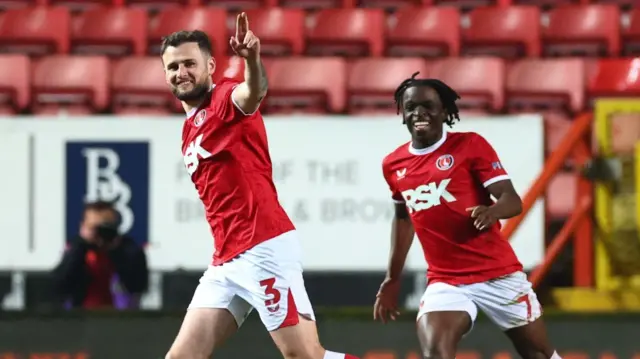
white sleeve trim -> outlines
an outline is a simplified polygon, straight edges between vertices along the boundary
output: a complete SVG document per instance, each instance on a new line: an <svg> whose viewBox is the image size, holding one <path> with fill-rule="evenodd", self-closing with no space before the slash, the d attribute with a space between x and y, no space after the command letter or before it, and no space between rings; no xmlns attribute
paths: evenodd
<svg viewBox="0 0 640 359"><path fill-rule="evenodd" d="M506 180L509 180L510 178L509 176L505 174L506 175L499 175L488 180L483 183L483 185L485 188L489 186L494 183Z"/></svg>
<svg viewBox="0 0 640 359"><path fill-rule="evenodd" d="M405 202L406 201L397 200L393 199L393 203L398 204L404 204Z"/></svg>
<svg viewBox="0 0 640 359"><path fill-rule="evenodd" d="M234 93L238 85L235 85L233 89L231 95L231 100L234 106L245 116L249 116L254 114L258 111L259 107L254 111L250 113L245 113L244 111L237 103L234 99L233 96L233 91Z"/></svg>

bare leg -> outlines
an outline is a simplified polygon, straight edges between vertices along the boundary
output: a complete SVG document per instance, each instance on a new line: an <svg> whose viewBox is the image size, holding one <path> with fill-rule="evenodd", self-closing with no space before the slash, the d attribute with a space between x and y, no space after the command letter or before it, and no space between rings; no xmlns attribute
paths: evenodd
<svg viewBox="0 0 640 359"><path fill-rule="evenodd" d="M469 314L464 311L436 311L426 313L419 318L417 324L418 336L422 352L423 359L455 359L457 346L463 335L471 329L472 321Z"/></svg>
<svg viewBox="0 0 640 359"><path fill-rule="evenodd" d="M209 359L216 348L229 338L238 328L236 321L231 313L227 309L209 308L196 308L188 311L177 336L165 359Z"/></svg>
<svg viewBox="0 0 640 359"><path fill-rule="evenodd" d="M516 350L523 359L549 359L556 354L548 339L545 325L541 317L536 320L526 325L507 330L505 333L511 340Z"/></svg>
<svg viewBox="0 0 640 359"><path fill-rule="evenodd" d="M281 328L271 332L271 335L276 345L286 359L359 359L353 355L333 352L325 350L320 343L315 321L309 319L303 315L299 315L299 321L298 325Z"/></svg>

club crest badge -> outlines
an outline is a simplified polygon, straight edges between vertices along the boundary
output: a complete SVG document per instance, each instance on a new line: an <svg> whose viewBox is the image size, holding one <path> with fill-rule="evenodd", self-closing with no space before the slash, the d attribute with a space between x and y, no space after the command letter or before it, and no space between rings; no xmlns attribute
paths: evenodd
<svg viewBox="0 0 640 359"><path fill-rule="evenodd" d="M195 116L193 122L194 120L194 124L196 127L200 127L205 121L206 117L206 110L200 110Z"/></svg>
<svg viewBox="0 0 640 359"><path fill-rule="evenodd" d="M454 162L454 158L451 154L447 154L440 156L436 161L436 166L439 170L444 171L448 170L453 166Z"/></svg>

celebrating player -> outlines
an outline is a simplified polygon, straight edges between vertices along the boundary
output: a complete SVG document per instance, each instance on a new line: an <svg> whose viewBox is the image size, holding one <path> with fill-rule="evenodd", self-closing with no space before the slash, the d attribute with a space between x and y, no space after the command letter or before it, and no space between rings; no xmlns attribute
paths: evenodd
<svg viewBox="0 0 640 359"><path fill-rule="evenodd" d="M458 342L472 327L479 308L499 327L507 334L523 358L539 359L560 358L549 344L541 315L541 306L510 244L501 236L499 220L514 217L522 212L521 200L492 146L481 135L471 132L447 132L444 125L451 126L460 119L456 102L459 98L458 94L443 82L433 79L416 79L417 73L403 82L396 91L395 100L411 136L411 141L402 145L383 160L383 174L391 190L395 206L395 216L392 226L391 255L387 273L378 293L374 308L374 318L385 322L399 315L397 303L401 273L415 233L419 238L428 265L427 288L421 299L417 320L417 330L424 358L454 359Z"/></svg>
<svg viewBox="0 0 640 359"><path fill-rule="evenodd" d="M230 40L230 45L237 55L245 59L244 83L226 79L214 85L211 80L215 67L210 40L203 31L182 31L171 34L162 41L162 58L167 82L175 96L181 101L187 116L183 126L182 151L186 168L206 209L206 214L214 239L215 250L212 263L201 278L180 330L166 358L206 359L225 340L236 331L253 308L257 310L262 321L285 358L317 359L358 359L353 356L327 351L319 343L313 310L304 285L301 262L301 249L294 226L279 203L272 177L272 167L263 120L258 108L268 89L266 74L260 59L260 40L249 30L247 17L244 13L237 16L236 33Z"/></svg>

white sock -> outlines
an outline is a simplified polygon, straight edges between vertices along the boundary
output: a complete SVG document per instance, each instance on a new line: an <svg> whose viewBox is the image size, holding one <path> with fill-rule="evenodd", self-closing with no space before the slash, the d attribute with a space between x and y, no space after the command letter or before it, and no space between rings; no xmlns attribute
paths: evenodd
<svg viewBox="0 0 640 359"><path fill-rule="evenodd" d="M554 352L551 357L550 359L562 359L560 355L556 352L558 351L554 351Z"/></svg>
<svg viewBox="0 0 640 359"><path fill-rule="evenodd" d="M326 350L325 352L324 359L345 359L345 354L341 353L331 352L333 351ZM554 357L553 359L555 359Z"/></svg>

